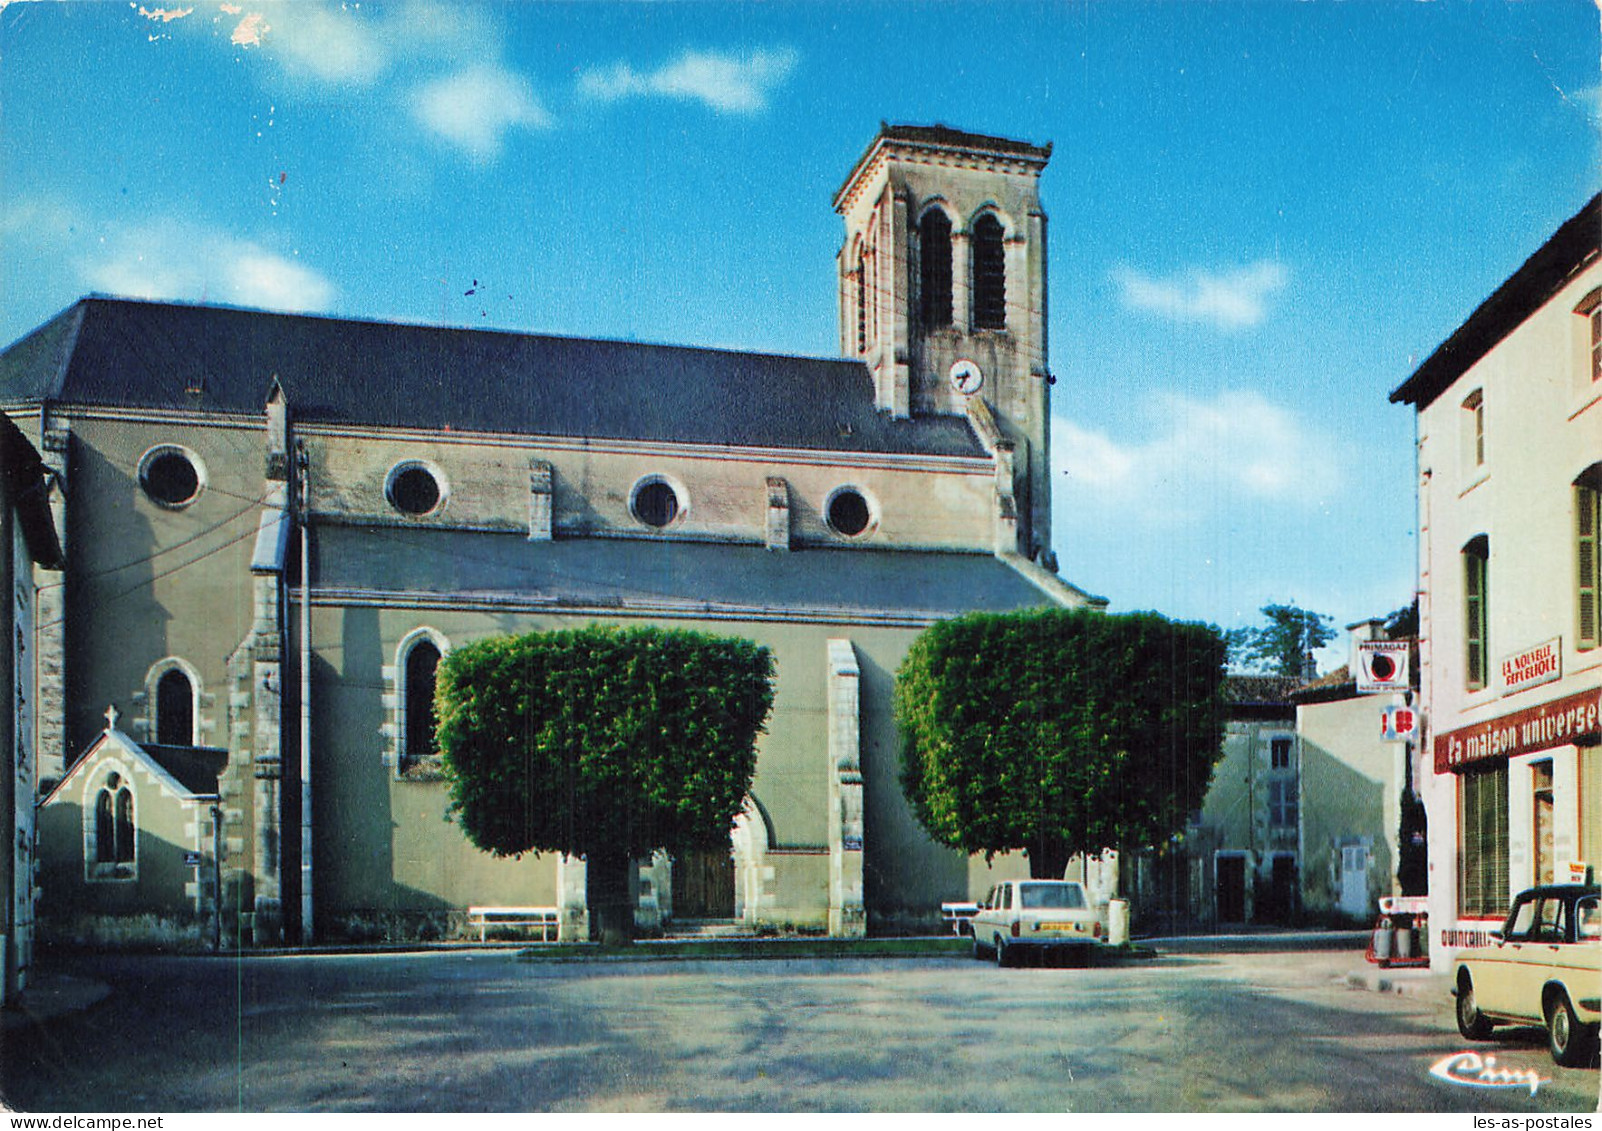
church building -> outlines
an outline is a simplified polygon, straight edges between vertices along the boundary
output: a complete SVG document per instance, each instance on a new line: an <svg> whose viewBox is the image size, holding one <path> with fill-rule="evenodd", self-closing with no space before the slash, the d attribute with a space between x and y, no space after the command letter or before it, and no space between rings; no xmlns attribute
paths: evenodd
<svg viewBox="0 0 1602 1131"><path fill-rule="evenodd" d="M467 907L553 907L564 939L587 937L583 861L549 856L493 859L453 826L431 726L435 667L453 648L484 636L600 624L684 627L757 640L776 656L775 697L750 796L725 852L642 862L642 914L857 934L933 925L943 900L966 899L1024 861L969 859L928 839L902 796L891 690L901 658L925 626L968 611L1106 604L1058 578L1051 553L1046 228L1038 187L1051 148L936 126L883 126L833 198L845 230L838 266L841 359L823 359L354 320L92 295L0 353L0 404L44 456L67 566L39 596L35 712L41 797L40 921L61 933L115 932L140 915L179 935L250 945L460 933Z"/></svg>

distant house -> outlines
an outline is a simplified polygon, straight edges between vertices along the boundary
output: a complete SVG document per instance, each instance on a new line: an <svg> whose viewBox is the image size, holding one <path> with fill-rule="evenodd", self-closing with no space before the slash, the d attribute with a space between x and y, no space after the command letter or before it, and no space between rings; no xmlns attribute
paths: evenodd
<svg viewBox="0 0 1602 1131"><path fill-rule="evenodd" d="M1182 836L1161 851L1142 853L1125 864L1126 885L1143 932L1223 930L1246 925L1285 925L1308 920L1362 922L1373 919L1379 897L1400 893L1398 869L1402 803L1407 786L1408 743L1382 736L1383 708L1404 703L1406 692L1359 696L1350 665L1312 681L1280 676L1234 675L1225 680L1228 711L1223 749L1201 809L1193 814ZM1378 621L1352 625L1353 645L1378 631Z"/></svg>
<svg viewBox="0 0 1602 1131"><path fill-rule="evenodd" d="M1416 409L1422 690L1426 726L1421 792L1428 811L1432 964L1447 965L1458 948L1483 944L1520 890L1602 864L1602 439L1602 195L1565 222L1390 396Z"/></svg>
<svg viewBox="0 0 1602 1131"><path fill-rule="evenodd" d="M36 749L35 663L38 607L35 568L57 572L64 564L50 504L50 484L38 452L9 419L0 414L0 540L6 551L0 558L0 590L4 606L0 626L0 685L7 689L4 708L0 710L0 748L8 752L8 772L0 776L0 828L6 846L0 858L0 959L3 963L3 1003L14 1004L27 985L34 944Z"/></svg>
<svg viewBox="0 0 1602 1131"><path fill-rule="evenodd" d="M1415 747L1401 734L1386 735L1385 711L1408 710L1411 691L1405 684L1396 691L1358 693L1356 648L1367 639L1385 639L1380 621L1368 621L1349 626L1354 653L1353 662L1294 691L1302 801L1298 848L1301 906L1309 913L1360 922L1374 919L1380 897L1423 892L1404 892L1403 860L1416 830L1404 823L1404 805L1413 781L1408 762Z"/></svg>

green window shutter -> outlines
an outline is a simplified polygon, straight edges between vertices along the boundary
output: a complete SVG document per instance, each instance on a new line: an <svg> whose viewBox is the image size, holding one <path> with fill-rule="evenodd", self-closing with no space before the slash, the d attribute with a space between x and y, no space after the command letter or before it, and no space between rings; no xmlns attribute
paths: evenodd
<svg viewBox="0 0 1602 1131"><path fill-rule="evenodd" d="M1465 770L1460 781L1461 810L1459 851L1460 855L1459 899L1461 914L1473 917L1497 917L1505 912L1510 892L1508 808L1508 774L1506 762L1491 767Z"/></svg>
<svg viewBox="0 0 1602 1131"><path fill-rule="evenodd" d="M1598 529L1602 524L1602 513L1598 512L1602 493L1583 485L1577 485L1575 489L1577 526L1576 537L1578 574L1577 593L1577 647L1582 650L1596 648L1599 642L1598 608L1599 592L1602 588L1602 566L1598 553Z"/></svg>
<svg viewBox="0 0 1602 1131"><path fill-rule="evenodd" d="M1487 603L1488 548L1483 539L1477 539L1464 549L1465 603L1465 630L1467 686L1471 689L1483 688L1487 681Z"/></svg>

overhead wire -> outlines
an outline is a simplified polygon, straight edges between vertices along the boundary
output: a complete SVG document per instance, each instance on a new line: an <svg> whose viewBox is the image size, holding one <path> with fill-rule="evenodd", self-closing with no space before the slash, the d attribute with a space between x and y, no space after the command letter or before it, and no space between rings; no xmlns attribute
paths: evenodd
<svg viewBox="0 0 1602 1131"><path fill-rule="evenodd" d="M185 561L153 574L148 578L108 596L101 596L89 604L87 609L75 606L72 614L81 616L98 610L109 604L145 588L155 581L162 579L212 556L242 541L256 536L258 530L251 528ZM65 622L65 616L39 625L39 629L53 628Z"/></svg>

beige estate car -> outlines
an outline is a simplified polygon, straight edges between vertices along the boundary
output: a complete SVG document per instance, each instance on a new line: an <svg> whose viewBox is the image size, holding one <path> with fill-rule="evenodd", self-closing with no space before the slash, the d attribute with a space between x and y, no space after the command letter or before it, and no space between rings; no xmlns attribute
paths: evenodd
<svg viewBox="0 0 1602 1131"><path fill-rule="evenodd" d="M1552 1057L1560 1065L1573 1066L1588 1063L1596 1047L1599 1022L1602 1018L1602 917L1597 885L1570 884L1535 887L1518 895L1502 928L1492 933L1493 944L1461 952L1456 958L1453 979L1458 1029L1466 1039L1488 1040L1496 1023L1543 1024L1547 1029Z"/></svg>
<svg viewBox="0 0 1602 1131"><path fill-rule="evenodd" d="M1055 954L1083 960L1090 948L1105 945L1106 932L1099 911L1090 904L1082 885L1074 880L1014 880L995 885L965 927L972 936L974 957L993 955L998 966L1006 966L1026 954L1042 957Z"/></svg>

